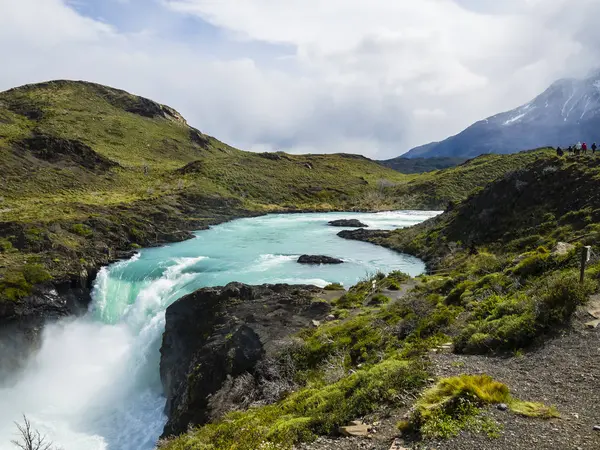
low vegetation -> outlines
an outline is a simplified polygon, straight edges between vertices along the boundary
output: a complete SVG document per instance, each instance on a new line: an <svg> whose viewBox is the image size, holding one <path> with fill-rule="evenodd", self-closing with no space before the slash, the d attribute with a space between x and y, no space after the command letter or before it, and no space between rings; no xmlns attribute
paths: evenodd
<svg viewBox="0 0 600 450"><path fill-rule="evenodd" d="M426 390L416 403L410 420L399 424L399 428L404 432L417 432L427 438L447 438L455 436L464 429L475 432L484 432L495 438L501 430L491 419L482 416L482 408L486 406L503 404L515 413L529 417L548 419L560 416L555 408L546 406L540 403L522 401L511 396L508 387L486 375L463 375L461 376L441 379L432 387Z"/></svg>
<svg viewBox="0 0 600 450"><path fill-rule="evenodd" d="M314 440L317 436L330 433L354 418L368 413L383 405L396 403L402 391L416 389L423 384L426 374L420 367L413 362L389 359L370 367L358 370L333 384L316 383L302 389L276 404L228 414L220 421L207 425L171 441L164 442L160 448L175 450L193 449L216 450L235 448L239 450L272 449L291 449L295 443Z"/></svg>

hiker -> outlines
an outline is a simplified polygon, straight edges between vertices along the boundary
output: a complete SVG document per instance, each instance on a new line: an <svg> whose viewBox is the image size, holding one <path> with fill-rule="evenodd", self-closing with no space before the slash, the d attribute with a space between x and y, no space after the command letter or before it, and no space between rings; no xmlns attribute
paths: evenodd
<svg viewBox="0 0 600 450"><path fill-rule="evenodd" d="M587 144L584 142L582 145L582 153L585 154L587 153Z"/></svg>
<svg viewBox="0 0 600 450"><path fill-rule="evenodd" d="M578 142L575 146L575 154L578 155L580 154L582 149L582 145L581 142Z"/></svg>
<svg viewBox="0 0 600 450"><path fill-rule="evenodd" d="M573 154L573 146L569 145L568 149L567 150L569 154Z"/></svg>
<svg viewBox="0 0 600 450"><path fill-rule="evenodd" d="M556 151L557 152L557 156L561 157L565 154L564 153L561 147L559 146Z"/></svg>
<svg viewBox="0 0 600 450"><path fill-rule="evenodd" d="M592 153L593 154L595 154L596 148L597 150L597 146L595 142L594 142L591 147Z"/></svg>

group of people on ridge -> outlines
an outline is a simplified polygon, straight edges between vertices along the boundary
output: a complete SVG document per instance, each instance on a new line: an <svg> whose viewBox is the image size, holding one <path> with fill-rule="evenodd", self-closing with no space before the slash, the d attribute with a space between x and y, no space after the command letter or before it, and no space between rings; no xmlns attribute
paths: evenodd
<svg viewBox="0 0 600 450"><path fill-rule="evenodd" d="M579 155L582 154L587 154L588 148L587 144L579 142L576 144L568 147L566 150L569 154ZM598 148L597 144L594 142L590 148L593 155ZM564 151L559 146L557 149L557 156L564 156Z"/></svg>

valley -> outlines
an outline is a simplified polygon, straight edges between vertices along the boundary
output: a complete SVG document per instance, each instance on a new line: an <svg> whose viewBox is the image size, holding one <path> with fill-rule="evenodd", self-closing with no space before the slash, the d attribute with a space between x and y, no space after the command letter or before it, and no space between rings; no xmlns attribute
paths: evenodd
<svg viewBox="0 0 600 450"><path fill-rule="evenodd" d="M151 450L160 436L159 447L167 450L348 449L430 448L554 448L560 444L592 449L600 444L596 391L584 387L597 379L597 355L598 329L589 325L600 286L600 260L594 256L587 264L584 283L578 280L582 246L596 246L600 237L600 199L596 188L600 164L592 155L558 157L552 148L540 148L507 155L491 154L473 157L453 167L422 173L401 173L361 156L347 154L313 155L244 152L192 128L173 108L109 87L84 82L54 81L0 92L0 287L0 399L15 410L3 411L0 448L12 448L10 423L22 413L64 450ZM344 261L330 266L297 264L300 255L324 255ZM332 227L328 222L355 219L369 227ZM350 425L364 430L363 436L344 436ZM539 383L523 373L540 370ZM573 392L563 396L553 383Z"/></svg>

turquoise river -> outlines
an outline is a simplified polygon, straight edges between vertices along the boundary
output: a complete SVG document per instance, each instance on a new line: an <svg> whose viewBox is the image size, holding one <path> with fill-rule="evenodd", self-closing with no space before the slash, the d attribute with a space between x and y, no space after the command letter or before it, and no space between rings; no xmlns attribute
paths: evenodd
<svg viewBox="0 0 600 450"><path fill-rule="evenodd" d="M357 218L374 229L391 229L415 225L439 213L424 211L400 211L379 213L340 213L272 215L237 220L197 232L194 239L157 248L145 249L129 260L116 263L101 270L96 280L89 312L85 316L62 321L46 327L41 349L33 356L16 384L0 389L0 450L16 448L9 442L17 437L15 423L25 413L36 428L64 450L152 450L166 421L163 411L165 402L159 377L159 351L164 324L164 310L177 299L202 287L223 285L232 281L254 284L278 283L326 285L337 281L348 287L373 273L400 270L416 277L426 269L421 260L366 243L345 240L335 236L341 229L328 226L327 221L342 218ZM302 254L321 254L342 258L345 264L333 266L302 266L295 261Z"/></svg>

